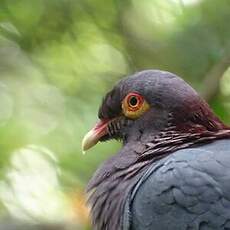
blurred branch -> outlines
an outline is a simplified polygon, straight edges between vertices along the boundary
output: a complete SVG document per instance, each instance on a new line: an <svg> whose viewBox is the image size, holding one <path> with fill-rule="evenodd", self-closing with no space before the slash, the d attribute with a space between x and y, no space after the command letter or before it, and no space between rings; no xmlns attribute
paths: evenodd
<svg viewBox="0 0 230 230"><path fill-rule="evenodd" d="M130 68L133 72L137 71L137 66L135 62L135 58L133 58L132 44L135 38L135 36L131 34L130 34L129 30L125 24L124 21L124 15L127 10L130 6L129 5L131 4L130 1L117 0L113 0L115 8L116 6L117 15L116 26L115 26L117 31L121 36L122 37L123 45L125 49L125 51L123 52L126 58L128 64Z"/></svg>
<svg viewBox="0 0 230 230"><path fill-rule="evenodd" d="M223 57L217 64L213 66L206 76L204 78L202 85L204 85L204 89L202 93L203 98L208 101L211 101L216 95L218 93L219 87L220 78L222 77L224 73L230 65L230 56L229 54L224 56Z"/></svg>

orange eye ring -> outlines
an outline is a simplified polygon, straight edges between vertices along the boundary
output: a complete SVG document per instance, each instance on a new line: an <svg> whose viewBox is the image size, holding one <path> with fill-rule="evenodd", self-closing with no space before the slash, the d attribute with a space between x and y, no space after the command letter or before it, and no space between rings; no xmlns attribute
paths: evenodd
<svg viewBox="0 0 230 230"><path fill-rule="evenodd" d="M150 109L150 106L143 96L135 92L131 92L123 99L122 104L122 111L125 116L131 119L136 119L146 112L146 111Z"/></svg>
<svg viewBox="0 0 230 230"><path fill-rule="evenodd" d="M131 93L126 96L126 101L128 106L127 107L129 108L126 108L130 111L137 111L142 105L144 101L144 98L140 95L137 93Z"/></svg>

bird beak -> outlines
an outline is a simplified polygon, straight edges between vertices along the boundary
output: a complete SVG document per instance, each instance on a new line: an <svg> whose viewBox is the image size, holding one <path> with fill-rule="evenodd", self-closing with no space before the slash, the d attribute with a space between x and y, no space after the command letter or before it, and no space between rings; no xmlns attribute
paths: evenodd
<svg viewBox="0 0 230 230"><path fill-rule="evenodd" d="M96 123L96 124L84 137L82 141L82 150L83 154L89 149L96 145L100 138L107 134L107 126L110 121L109 119L103 119Z"/></svg>

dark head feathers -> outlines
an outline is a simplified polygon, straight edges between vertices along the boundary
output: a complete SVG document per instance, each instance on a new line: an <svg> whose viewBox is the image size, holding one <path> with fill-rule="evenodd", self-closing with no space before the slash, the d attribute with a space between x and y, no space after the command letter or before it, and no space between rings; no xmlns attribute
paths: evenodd
<svg viewBox="0 0 230 230"><path fill-rule="evenodd" d="M111 91L107 93L101 107L99 111L99 117L110 116L115 116L121 112L120 104L123 98L130 92L137 92L143 95L148 102L153 106L160 106L166 108L174 108L181 107L182 104L186 104L188 101L195 100L199 97L195 90L191 87L183 80L174 74L165 71L155 70L146 70L137 73L133 75L127 77L119 82Z"/></svg>
<svg viewBox="0 0 230 230"><path fill-rule="evenodd" d="M222 123L213 113L208 105L197 93L193 88L182 79L173 73L157 70L146 70L134 74L123 79L106 95L100 108L98 115L100 119L107 118L113 118L119 116L121 113L121 102L126 95L131 92L137 92L144 96L145 100L149 103L152 108L153 112L159 110L163 113L164 112L171 115L176 123L182 123L188 121L204 125L208 129L213 130L225 127Z"/></svg>

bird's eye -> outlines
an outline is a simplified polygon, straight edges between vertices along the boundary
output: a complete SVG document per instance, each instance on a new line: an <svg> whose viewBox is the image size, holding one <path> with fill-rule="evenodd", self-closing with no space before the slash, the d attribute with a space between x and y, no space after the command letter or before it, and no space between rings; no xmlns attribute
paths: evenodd
<svg viewBox="0 0 230 230"><path fill-rule="evenodd" d="M137 97L135 96L131 96L128 102L130 107L136 107L138 105L139 101Z"/></svg>
<svg viewBox="0 0 230 230"><path fill-rule="evenodd" d="M123 114L127 117L131 119L135 119L142 115L150 106L149 105L145 100L143 96L135 92L132 92L127 95L122 102L122 108Z"/></svg>

